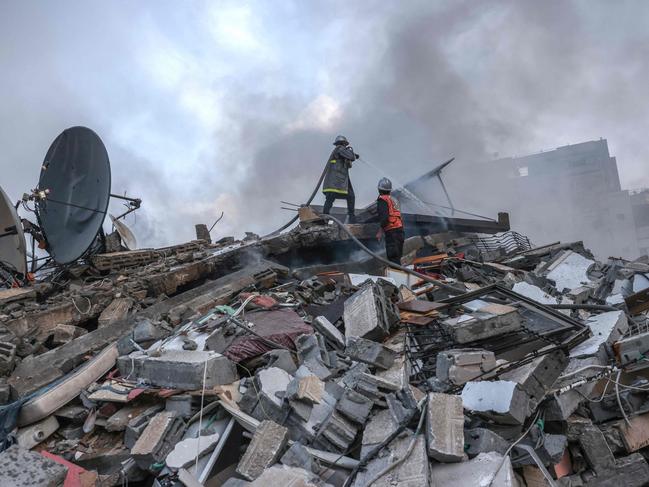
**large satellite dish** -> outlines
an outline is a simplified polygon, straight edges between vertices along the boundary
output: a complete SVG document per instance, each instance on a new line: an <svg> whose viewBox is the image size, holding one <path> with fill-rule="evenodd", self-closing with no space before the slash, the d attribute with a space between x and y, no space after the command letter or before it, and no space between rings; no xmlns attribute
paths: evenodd
<svg viewBox="0 0 649 487"><path fill-rule="evenodd" d="M22 224L15 209L4 190L0 186L0 263L8 267L10 271L21 273L24 277L27 273L26 254L26 244Z"/></svg>
<svg viewBox="0 0 649 487"><path fill-rule="evenodd" d="M112 215L110 215L111 220L122 241L122 243L127 250L137 250L137 241L135 236L129 227L123 222L119 220Z"/></svg>
<svg viewBox="0 0 649 487"><path fill-rule="evenodd" d="M38 190L47 196L37 200L36 207L38 221L47 243L47 250L54 261L60 264L68 264L78 259L89 249L100 230L106 214L110 197L111 178L110 165L107 150L98 135L88 128L78 126L64 130L54 141L47 152L40 175Z"/></svg>

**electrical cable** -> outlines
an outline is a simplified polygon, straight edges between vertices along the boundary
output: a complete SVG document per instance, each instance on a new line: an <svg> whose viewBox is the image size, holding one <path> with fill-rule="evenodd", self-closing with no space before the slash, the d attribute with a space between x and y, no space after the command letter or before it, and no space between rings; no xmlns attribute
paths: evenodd
<svg viewBox="0 0 649 487"><path fill-rule="evenodd" d="M540 410L535 416L533 420L527 430L513 443L509 447L505 452L502 460L495 472L492 478L487 487L491 487L496 479L506 460L512 449L526 437L534 426L535 426L540 415Z"/></svg>
<svg viewBox="0 0 649 487"><path fill-rule="evenodd" d="M615 382L615 390L617 402L618 406L623 417L627 425L627 426L631 427L631 424L629 419L622 405L619 390L619 380L621 376L622 371L621 368L618 372Z"/></svg>

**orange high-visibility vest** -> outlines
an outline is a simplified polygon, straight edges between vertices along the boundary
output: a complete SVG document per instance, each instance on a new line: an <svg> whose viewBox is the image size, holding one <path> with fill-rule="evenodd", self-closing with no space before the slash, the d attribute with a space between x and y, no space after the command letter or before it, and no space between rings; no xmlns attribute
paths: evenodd
<svg viewBox="0 0 649 487"><path fill-rule="evenodd" d="M403 228L403 224L402 220L401 213L396 202L392 199L390 195L380 195L379 198L387 203L388 207L388 223L383 228L384 232L385 231L393 230Z"/></svg>

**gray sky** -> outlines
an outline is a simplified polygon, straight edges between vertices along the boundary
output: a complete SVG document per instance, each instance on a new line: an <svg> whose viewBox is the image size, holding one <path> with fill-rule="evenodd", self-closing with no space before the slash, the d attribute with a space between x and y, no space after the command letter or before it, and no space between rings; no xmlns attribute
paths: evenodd
<svg viewBox="0 0 649 487"><path fill-rule="evenodd" d="M143 245L164 245L192 239L194 223L210 222L226 211L213 236L269 231L292 215L280 210L280 200L302 203L313 189L337 133L344 133L362 156L402 183L453 155L458 159L447 175L451 189L455 178L471 178L471 165L498 156L519 155L601 137L607 138L625 188L649 187L649 145L644 141L649 123L649 2L497 1L318 2L290 1L78 1L34 2L3 0L0 4L0 147L1 184L13 199L36 185L43 156L54 137L67 127L86 124L102 136L111 157L114 191L140 196L145 202L136 220L129 220ZM380 173L358 163L352 174L360 205L371 201ZM453 195L459 206L463 195Z"/></svg>

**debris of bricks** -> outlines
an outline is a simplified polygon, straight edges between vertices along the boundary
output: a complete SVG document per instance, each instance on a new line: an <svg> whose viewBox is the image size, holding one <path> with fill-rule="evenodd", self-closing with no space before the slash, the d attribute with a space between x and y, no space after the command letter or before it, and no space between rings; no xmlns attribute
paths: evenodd
<svg viewBox="0 0 649 487"><path fill-rule="evenodd" d="M64 280L44 280L26 288L0 290L0 486L82 485L229 486L294 485L317 486L642 486L649 477L649 320L649 259L596 261L580 242L535 246L519 236L513 240L496 227L487 247L478 230L429 228L407 238L402 264L417 274L390 269L381 260L352 253L352 235L364 241L377 232L371 211L343 229L310 216L286 233L261 238L202 240L164 249L124 250L97 255L68 269Z"/></svg>

